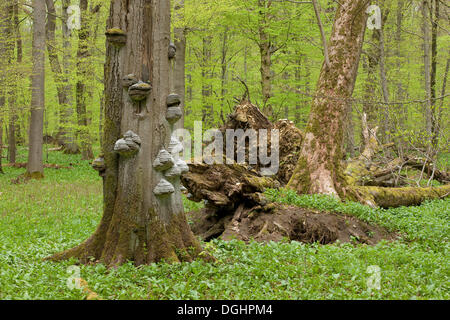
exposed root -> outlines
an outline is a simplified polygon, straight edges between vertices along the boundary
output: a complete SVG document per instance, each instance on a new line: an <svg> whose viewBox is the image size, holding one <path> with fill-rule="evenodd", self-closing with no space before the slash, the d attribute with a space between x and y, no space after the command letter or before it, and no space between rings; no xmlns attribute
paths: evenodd
<svg viewBox="0 0 450 320"><path fill-rule="evenodd" d="M267 207L251 208L240 207L236 212L225 215L215 212L209 208L187 214L193 222L192 230L205 241L220 237L225 240L236 239L246 241L254 240L259 241L280 241L287 240L311 243L329 244L337 241L346 242L362 243L372 245L383 239L391 240L397 236L388 232L383 228L370 225L359 220L354 217L345 215L313 211L293 206L275 205L273 204Z"/></svg>

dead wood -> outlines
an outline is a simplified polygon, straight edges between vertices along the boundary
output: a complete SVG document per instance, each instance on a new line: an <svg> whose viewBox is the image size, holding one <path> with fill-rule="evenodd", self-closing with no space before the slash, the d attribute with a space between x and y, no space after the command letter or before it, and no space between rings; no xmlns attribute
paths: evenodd
<svg viewBox="0 0 450 320"><path fill-rule="evenodd" d="M280 133L279 151L280 161L280 167L278 173L271 178L261 176L261 168L260 164L252 165L191 164L189 173L183 175L182 182L188 190L190 199L194 201L205 201L208 207L233 215L242 203L247 208L265 204L263 193L266 188L275 188L287 184L296 166L304 137L303 132L295 127L294 123L288 120L280 120L273 125L268 119L256 106L246 101L236 107L233 113L229 115L226 122L219 130L224 134L227 129L241 130L254 129L268 129L268 144L270 148L270 129L278 129ZM357 158L347 161L344 165L344 172L347 184L347 198L374 206L391 207L406 205L417 205L427 199L435 199L446 195L448 187L426 188L410 188L407 183L409 179L400 171L407 166L416 169L422 169L424 165L419 159L386 159L382 153L387 146L379 145L376 135L378 128L369 128L364 117L363 119L364 150ZM449 174L435 169L432 164L425 163L425 171L431 175L440 182L445 183L449 181ZM247 158L249 148L253 147L246 140L245 145ZM226 146L224 142L224 154Z"/></svg>

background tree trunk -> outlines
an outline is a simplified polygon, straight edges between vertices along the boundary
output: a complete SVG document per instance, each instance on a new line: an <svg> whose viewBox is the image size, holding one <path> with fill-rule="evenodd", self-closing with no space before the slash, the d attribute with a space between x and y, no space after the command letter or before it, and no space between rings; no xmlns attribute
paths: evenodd
<svg viewBox="0 0 450 320"><path fill-rule="evenodd" d="M32 178L38 179L43 178L43 130L44 120L45 98L45 57L46 35L45 29L46 13L46 6L44 1L34 0L33 3L33 50L32 54L33 58L32 78L32 89L31 112L29 136L29 149L27 170L26 175Z"/></svg>
<svg viewBox="0 0 450 320"><path fill-rule="evenodd" d="M107 34L108 38L105 71L105 113L103 147L104 166L99 168L104 180L104 213L98 229L90 238L77 247L55 255L49 258L55 260L76 257L86 263L92 257L108 265L117 265L132 259L137 265L161 261L190 261L200 253L201 247L189 228L183 210L179 175L169 179L166 171L157 171L153 166L160 151L169 148L173 126L168 123L165 118L167 110L166 100L169 94L170 67L168 53L170 38L170 0L156 1L136 0L131 3L118 0L112 0ZM130 98L127 85L120 80L131 73L138 79L151 84L152 89L146 99L139 102L133 102ZM134 145L135 154L118 153L114 151L124 134L130 130L140 137ZM165 179L169 180L173 188L172 193L162 197L155 188ZM126 44L122 43L126 36Z"/></svg>
<svg viewBox="0 0 450 320"><path fill-rule="evenodd" d="M389 102L390 98L389 92L387 75L386 66L385 41L384 36L384 25L388 15L390 11L386 10L382 10L382 23L381 28L379 31L379 64L380 80L381 86L384 105L384 110L382 126L382 135L384 143L389 143L391 138L390 132L392 131L389 111Z"/></svg>
<svg viewBox="0 0 450 320"><path fill-rule="evenodd" d="M179 94L183 111L183 116L181 120L176 124L178 128L184 128L185 104L185 93L186 89L185 82L186 55L186 42L185 27L174 27L174 35L175 39L174 41L176 48L176 53L174 73L174 90ZM184 21L184 0L179 0L175 5L175 18L179 21Z"/></svg>
<svg viewBox="0 0 450 320"><path fill-rule="evenodd" d="M313 102L309 120L306 130L299 161L288 186L300 193L311 193L328 194L337 196L342 195L345 184L341 174L341 162L343 151L344 127L343 123L348 109L348 100L352 95L359 62L367 19L366 9L368 5L367 1L360 0L356 1L345 0L340 2L336 15L329 46L330 69L323 64L317 85L316 96Z"/></svg>
<svg viewBox="0 0 450 320"><path fill-rule="evenodd" d="M68 17L67 12L67 0L63 1L62 9L63 53L63 69L60 63L55 35L56 27L56 12L53 0L46 0L48 16L46 27L47 50L50 64L56 85L60 112L60 125L57 139L59 144L63 146L65 153L72 154L79 153L79 147L75 144L73 134L71 128L71 119L73 112L71 105L71 87L69 83L68 66L68 55L71 56L70 33L67 26L67 21Z"/></svg>
<svg viewBox="0 0 450 320"><path fill-rule="evenodd" d="M81 141L81 145L82 159L87 160L93 158L92 144L88 124L88 115L87 110L88 94L87 90L89 70L89 62L90 52L88 47L88 43L90 35L90 25L88 15L88 0L80 0L81 20L81 28L78 33L79 39L77 55L77 73L76 96L76 103L77 107L79 137Z"/></svg>
<svg viewBox="0 0 450 320"><path fill-rule="evenodd" d="M80 148L76 141L76 135L74 129L75 125L73 117L74 112L72 91L73 87L70 80L73 66L72 57L72 46L71 42L72 32L69 28L68 23L68 13L67 11L70 4L70 0L62 0L62 21L63 55L62 59L63 71L63 91L65 92L66 100L66 104L61 106L60 119L59 136L61 136L65 144L64 152L68 154L75 154L80 153Z"/></svg>
<svg viewBox="0 0 450 320"><path fill-rule="evenodd" d="M214 120L214 108L212 98L212 80L213 76L212 71L212 63L211 59L212 55L212 36L205 36L203 39L203 50L202 73L202 118L207 128L212 127Z"/></svg>
<svg viewBox="0 0 450 320"><path fill-rule="evenodd" d="M258 0L258 4L260 12L259 33L259 44L261 63L260 69L261 77L261 85L263 101L262 105L262 109L265 115L269 117L273 115L273 111L269 101L272 96L272 72L271 68L272 64L272 49L271 45L270 36L267 29L269 28L270 22L270 15L268 12L272 3L272 0Z"/></svg>
<svg viewBox="0 0 450 320"><path fill-rule="evenodd" d="M437 73L437 65L438 45L437 41L438 35L439 9L439 0L432 0L432 4L435 4L431 8L432 25L431 40L431 68L430 81L431 111L431 121L432 139L431 139L433 151L437 153L438 141L438 127L439 127L437 114L436 109L436 99L437 85L436 81Z"/></svg>
<svg viewBox="0 0 450 320"><path fill-rule="evenodd" d="M9 125L15 119L12 110L14 101L14 73L12 67L14 64L14 49L15 45L14 40L14 27L13 23L14 9L14 3L12 0L8 0L0 6L0 26L3 37L1 40L0 49L1 62L0 71L3 75L0 75L0 132L0 172L2 172L1 164L3 152L3 118L7 113L3 111L7 98L9 101L9 108L10 112ZM9 142L15 143L14 139L8 138ZM10 126L8 130L10 134L11 132ZM15 153L13 153L13 158L15 158Z"/></svg>
<svg viewBox="0 0 450 320"><path fill-rule="evenodd" d="M427 0L422 1L422 15L423 47L424 53L423 57L424 63L424 82L426 97L425 109L426 127L427 134L431 139L432 133L432 115L431 84L431 76L430 45L430 32L429 28L430 18L429 11L430 13L430 2Z"/></svg>

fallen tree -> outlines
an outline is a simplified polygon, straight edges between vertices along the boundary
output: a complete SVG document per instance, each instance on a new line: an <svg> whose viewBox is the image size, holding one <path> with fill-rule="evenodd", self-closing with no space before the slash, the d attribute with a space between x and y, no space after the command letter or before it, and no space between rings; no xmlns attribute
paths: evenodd
<svg viewBox="0 0 450 320"><path fill-rule="evenodd" d="M362 234L368 227L363 223L344 225L338 215L319 213L270 203L263 194L266 188L278 188L286 186L298 161L304 133L289 120L280 120L273 124L268 120L256 106L245 100L228 117L227 122L219 129L223 134L228 129L280 129L279 151L280 167L276 175L269 177L261 176L261 165L237 164L215 164L193 163L189 165L190 171L184 174L181 180L187 191L189 199L196 202L205 201L206 209L190 213L190 218L193 222L192 231L206 241L219 237L226 239L236 238L242 240L278 241L285 238L307 242L318 241L322 243L329 243L335 240L346 241L357 235L361 243L373 244L382 239L391 239L392 235L381 229L372 230L368 233L377 235L372 239ZM439 199L449 195L450 185L436 188L417 188L411 187L393 188L366 186L378 180L381 173L391 174L396 171L402 160L396 159L389 161L387 167L382 165L387 161L378 161L374 160L383 148L375 141L376 130L364 126L365 148L361 154L354 159L342 162L348 191L343 199L361 202L370 206L391 207L417 205L428 199ZM307 225L303 229L299 227L298 220ZM268 144L272 140L268 136Z"/></svg>
<svg viewBox="0 0 450 320"><path fill-rule="evenodd" d="M268 120L256 106L247 101L243 101L240 105L236 106L234 112L228 116L228 121L219 129L223 134L228 129L240 129L244 130L253 129L280 129L279 151L280 165L277 174L271 177L263 177L260 172L261 165L237 164L215 164L211 165L203 164L190 164L190 171L182 176L182 184L188 189L190 199L194 201L206 200L208 205L223 210L234 210L242 203L249 203L249 207L261 202L261 194L265 188L285 187L290 179L298 161L304 134L289 120L280 120L273 124ZM411 163L416 166L420 166L414 161L397 159L375 162L374 158L382 148L376 140L376 130L363 125L365 141L363 152L357 158L342 162L344 178L347 184L347 192L344 199L359 201L366 204L390 207L413 205L417 205L427 199L435 199L445 196L448 192L448 186L432 188L414 188L406 186L402 188L386 188L380 181L386 182L388 178L393 180L393 174L397 172L399 167ZM436 170L443 177L447 177L448 173ZM268 146L271 140L269 135L268 140ZM403 196L410 193L412 196Z"/></svg>

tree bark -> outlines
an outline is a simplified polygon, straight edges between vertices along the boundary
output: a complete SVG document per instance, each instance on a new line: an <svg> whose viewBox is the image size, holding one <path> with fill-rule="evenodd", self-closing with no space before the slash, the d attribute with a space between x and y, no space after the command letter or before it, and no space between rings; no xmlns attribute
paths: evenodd
<svg viewBox="0 0 450 320"><path fill-rule="evenodd" d="M105 71L105 108L104 135L102 148L104 163L96 167L103 177L104 211L101 222L94 234L87 240L77 247L55 255L48 259L58 260L76 257L82 262L99 261L110 266L120 265L131 259L136 265L147 264L164 260L168 262L190 261L201 253L201 247L189 228L183 210L179 176L168 177L168 166L163 169L157 160L161 150L170 149L171 131L175 128L166 119L168 107L166 103L169 93L170 65L168 55L170 40L170 0L157 1L137 0L132 2L112 0L107 35L107 49ZM144 100L136 101L130 99L133 92L122 79L132 73L136 80L142 81L137 88L147 87L147 96L140 96ZM130 129L134 140L127 141L133 148L126 152L122 149L124 134L129 137ZM165 189L166 196L159 187L165 178L173 190ZM151 84L152 89L150 93L146 84Z"/></svg>
<svg viewBox="0 0 450 320"><path fill-rule="evenodd" d="M261 64L260 66L261 84L263 103L262 102L263 108L262 109L264 114L269 117L273 115L273 110L269 100L272 96L272 47L270 37L267 30L270 25L270 15L268 11L272 4L272 0L258 0L260 18L259 27L259 44Z"/></svg>
<svg viewBox="0 0 450 320"><path fill-rule="evenodd" d="M184 128L185 106L185 93L186 89L185 80L186 56L186 42L185 27L175 27L174 30L175 43L176 49L176 53L174 73L174 90L179 94L183 111L183 116L177 124L178 128ZM180 21L184 21L184 0L179 0L175 5L175 18Z"/></svg>
<svg viewBox="0 0 450 320"><path fill-rule="evenodd" d="M46 41L45 34L46 6L44 1L34 0L33 3L33 46L32 55L33 59L32 77L31 75L32 85L31 114L29 136L29 147L28 162L26 176L37 179L43 178L44 174L43 167L43 131L44 119L45 97L45 51Z"/></svg>
<svg viewBox="0 0 450 320"><path fill-rule="evenodd" d="M378 106L375 102L377 95L376 96L377 82L377 71L379 64L379 52L380 30L374 29L372 33L370 48L369 47L366 53L367 59L366 61L365 59L363 65L366 72L366 79L364 83L364 92L363 113L367 115L367 120L370 127L375 127L377 124L377 114L379 110Z"/></svg>
<svg viewBox="0 0 450 320"><path fill-rule="evenodd" d="M71 87L68 79L69 75L68 76L67 55L72 54L67 50L71 50L70 41L70 33L67 26L67 0L64 0L62 9L63 42L63 69L60 63L55 35L56 27L56 12L53 0L46 0L48 16L46 27L46 34L48 57L56 85L60 112L60 125L58 135L58 143L64 147L64 153L73 154L79 153L79 149L74 141L74 137L71 128L72 124L70 119L73 113L71 106Z"/></svg>
<svg viewBox="0 0 450 320"><path fill-rule="evenodd" d="M388 10L384 10L383 13L381 29L379 32L379 66L380 78L382 93L384 103L384 112L382 128L383 143L389 143L391 134L390 133L391 129L391 125L389 111L389 93L387 76L386 67L385 42L384 37L384 25L388 14Z"/></svg>
<svg viewBox="0 0 450 320"><path fill-rule="evenodd" d="M68 23L68 13L67 11L70 4L70 0L62 0L62 18L63 56L62 60L63 70L63 88L66 98L66 105L61 106L59 136L61 136L65 145L64 146L64 152L67 154L76 154L80 153L80 147L76 141L76 134L74 129L75 125L73 117L75 111L73 105L73 97L72 92L73 86L70 79L73 67L72 54L72 43L71 45L72 32L69 28Z"/></svg>
<svg viewBox="0 0 450 320"><path fill-rule="evenodd" d="M8 143L12 143L14 145L8 147L8 158L10 154L15 162L15 133L14 128L15 114L14 110L15 106L14 97L15 97L14 90L15 76L13 68L10 67L14 65L14 49L15 45L14 40L14 23L13 19L15 6L13 1L9 0L0 6L0 22L1 34L5 38L1 39L0 50L0 55L2 59L0 71L3 75L0 75L0 118L7 112L2 113L1 111L4 107L8 97L9 102L9 112ZM0 172L2 172L1 165L3 150L3 123L0 123ZM0 122L4 122L2 118ZM14 136L10 136L11 132Z"/></svg>
<svg viewBox="0 0 450 320"><path fill-rule="evenodd" d="M212 101L211 102L212 96L212 70L211 60L212 56L212 36L204 36L203 39L203 51L202 74L202 114L203 120L205 124L208 128L212 126L214 121L214 107Z"/></svg>
<svg viewBox="0 0 450 320"><path fill-rule="evenodd" d="M89 59L91 55L88 47L88 43L90 34L90 22L88 8L88 0L80 0L81 20L81 28L78 34L79 41L77 55L77 72L76 95L76 106L78 118L78 122L82 157L85 161L93 158L92 144L88 124L87 101L88 103L88 77L91 71L89 70L90 66Z"/></svg>
<svg viewBox="0 0 450 320"><path fill-rule="evenodd" d="M229 29L230 28L226 27L223 33L222 43L221 58L221 113L223 116L223 112L225 105L225 97L227 93L226 85L227 79L228 68L227 57L228 51Z"/></svg>
<svg viewBox="0 0 450 320"><path fill-rule="evenodd" d="M426 127L427 133L431 139L432 133L432 108L431 85L431 76L430 45L430 36L429 23L430 19L429 15L430 9L430 2L427 0L422 1L422 20L423 42L423 47L424 53L423 57L424 61L424 82L426 97L425 109Z"/></svg>
<svg viewBox="0 0 450 320"><path fill-rule="evenodd" d="M396 64L397 79L396 81L397 85L396 96L396 101L404 101L405 97L405 90L401 76L402 63L404 56L401 49L402 43L402 32L404 13L404 7L405 3L404 0L399 0L398 2L396 16L396 27L395 36L396 48L395 46ZM406 106L402 104L397 104L399 105L393 106L396 114L394 118L395 122L394 129L396 131L403 130L407 121L408 117L408 111ZM405 154L407 145L407 141L402 137L395 137L394 139L396 143L397 148L397 152L401 158Z"/></svg>
<svg viewBox="0 0 450 320"><path fill-rule="evenodd" d="M439 127L437 114L436 109L436 99L437 85L436 81L437 73L437 63L438 45L437 41L438 35L438 25L440 13L439 12L439 0L434 0L431 2L435 5L431 7L431 11L435 13L433 18L433 13L429 14L432 18L431 46L431 67L430 82L431 104L431 124L432 136L431 141L433 149L437 152L438 142L438 127Z"/></svg>
<svg viewBox="0 0 450 320"><path fill-rule="evenodd" d="M344 195L345 182L342 176L341 160L343 152L342 148L344 139L343 124L348 108L348 100L352 95L360 57L367 19L366 11L368 3L362 0L354 1L341 1L337 10L329 47L330 69L323 64L317 85L316 96L312 104L310 116L297 166L287 187L294 189L299 193L310 193L329 194L338 197Z"/></svg>

